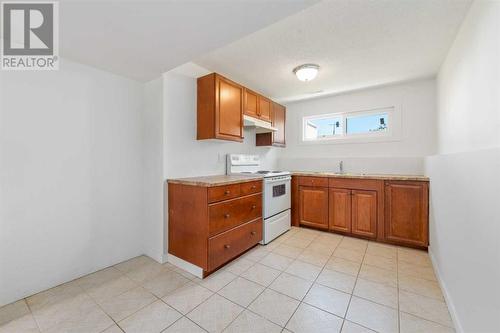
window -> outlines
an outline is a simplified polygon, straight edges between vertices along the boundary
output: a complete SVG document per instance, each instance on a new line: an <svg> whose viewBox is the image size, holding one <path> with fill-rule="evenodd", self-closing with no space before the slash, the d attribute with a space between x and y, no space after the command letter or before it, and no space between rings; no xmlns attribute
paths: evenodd
<svg viewBox="0 0 500 333"><path fill-rule="evenodd" d="M371 138L376 137L388 136L392 132L393 126L392 122L393 118L394 108L387 108L364 111L355 112L337 113L303 117L303 141L317 141L342 140L367 137Z"/></svg>

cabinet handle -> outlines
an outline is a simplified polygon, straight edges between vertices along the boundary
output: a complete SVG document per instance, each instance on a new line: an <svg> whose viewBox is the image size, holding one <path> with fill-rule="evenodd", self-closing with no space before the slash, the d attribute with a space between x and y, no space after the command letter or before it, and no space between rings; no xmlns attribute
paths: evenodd
<svg viewBox="0 0 500 333"><path fill-rule="evenodd" d="M225 196L226 195L230 194L230 190L226 190L225 192Z"/></svg>
<svg viewBox="0 0 500 333"><path fill-rule="evenodd" d="M229 249L231 246L228 244L224 245L225 250L226 249Z"/></svg>
<svg viewBox="0 0 500 333"><path fill-rule="evenodd" d="M252 236L256 234L256 232L255 231L251 231L251 234Z"/></svg>
<svg viewBox="0 0 500 333"><path fill-rule="evenodd" d="M252 205L251 209L252 207L252 210L256 208L256 205Z"/></svg>
<svg viewBox="0 0 500 333"><path fill-rule="evenodd" d="M250 188L252 189L256 189L256 186L254 185Z"/></svg>
<svg viewBox="0 0 500 333"><path fill-rule="evenodd" d="M226 213L225 215L224 213L224 218L226 218L226 219L230 217L230 214Z"/></svg>

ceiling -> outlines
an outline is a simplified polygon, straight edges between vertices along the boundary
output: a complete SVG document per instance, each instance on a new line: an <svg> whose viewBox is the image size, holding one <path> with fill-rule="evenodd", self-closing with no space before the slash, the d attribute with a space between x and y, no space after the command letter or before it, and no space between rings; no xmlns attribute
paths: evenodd
<svg viewBox="0 0 500 333"><path fill-rule="evenodd" d="M136 0L121 1L111 0L92 1L62 0L59 8L60 56L141 81L146 81L156 78L162 73L191 60L202 54L227 44L318 2L318 0L170 0L159 1L149 0L144 1Z"/></svg>
<svg viewBox="0 0 500 333"><path fill-rule="evenodd" d="M218 72L240 83L282 102L293 101L368 87L434 76L438 70L470 5L469 0L383 0L373 1L351 0L334 0L321 2L237 41L195 59L197 64L212 71ZM306 83L297 80L291 69L303 63L315 63L321 66L318 76L315 80Z"/></svg>

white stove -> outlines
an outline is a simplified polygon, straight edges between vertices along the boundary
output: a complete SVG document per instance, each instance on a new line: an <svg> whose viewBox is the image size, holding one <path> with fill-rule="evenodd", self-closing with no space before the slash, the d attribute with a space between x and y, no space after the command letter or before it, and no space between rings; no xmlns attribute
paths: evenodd
<svg viewBox="0 0 500 333"><path fill-rule="evenodd" d="M260 157L257 155L227 154L227 168L226 173L229 175L259 175L263 176L263 215L264 219L263 228L263 240L261 243L266 244L291 228L291 212L290 214L291 202L290 187L291 177L290 172L284 171L273 171L261 170L260 161Z"/></svg>

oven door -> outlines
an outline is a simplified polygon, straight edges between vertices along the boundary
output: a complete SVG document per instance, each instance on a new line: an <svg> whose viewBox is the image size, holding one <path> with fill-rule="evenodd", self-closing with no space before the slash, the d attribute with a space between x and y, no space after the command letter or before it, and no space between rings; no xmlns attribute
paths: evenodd
<svg viewBox="0 0 500 333"><path fill-rule="evenodd" d="M265 185L263 202L264 206L264 217L265 219L284 211L290 209L291 205L290 184L291 177L287 176L283 177L270 178L264 179L264 187Z"/></svg>

